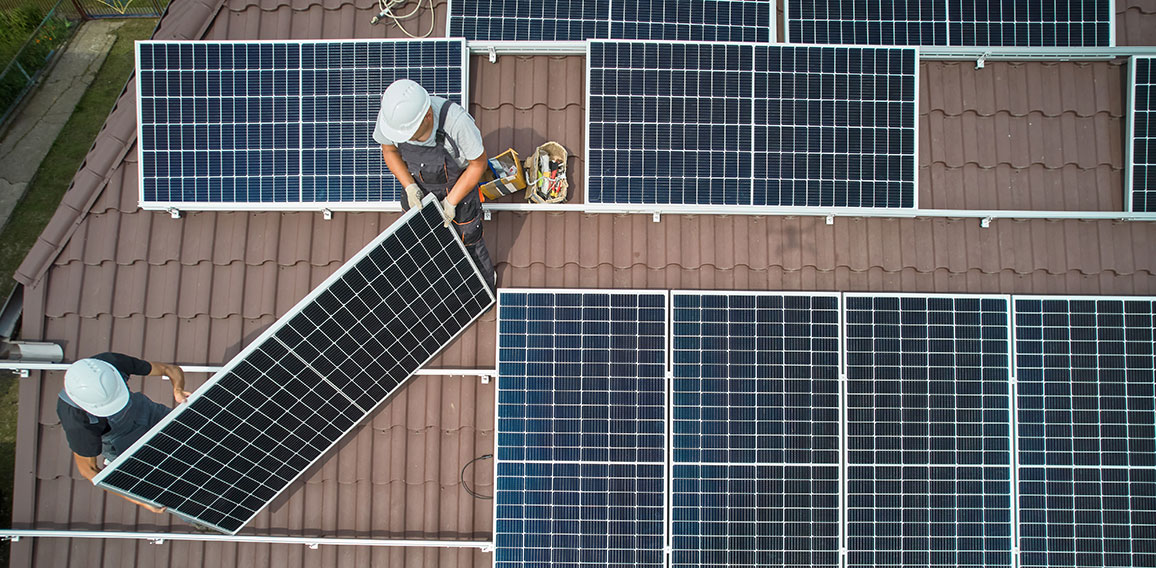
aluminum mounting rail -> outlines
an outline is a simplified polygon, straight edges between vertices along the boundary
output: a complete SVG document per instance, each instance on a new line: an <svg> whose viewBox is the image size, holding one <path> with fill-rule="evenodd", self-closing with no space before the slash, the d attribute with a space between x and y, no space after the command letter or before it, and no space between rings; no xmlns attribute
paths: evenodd
<svg viewBox="0 0 1156 568"><path fill-rule="evenodd" d="M23 538L69 538L146 540L154 544L162 544L167 541L223 542L232 543L295 544L307 546L314 550L320 545L390 547L463 548L475 548L485 551L493 551L493 541L461 540L418 540L328 537L291 537L180 533L113 531L28 530L0 530L0 540L18 541Z"/></svg>

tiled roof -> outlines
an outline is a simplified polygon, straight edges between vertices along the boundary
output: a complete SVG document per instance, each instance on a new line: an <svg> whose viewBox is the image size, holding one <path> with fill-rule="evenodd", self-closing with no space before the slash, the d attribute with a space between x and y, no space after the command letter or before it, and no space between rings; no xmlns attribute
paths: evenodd
<svg viewBox="0 0 1156 568"><path fill-rule="evenodd" d="M969 292L1072 294L1156 294L1156 222L997 219L986 229L974 218L837 218L831 225L816 217L664 215L658 223L643 215L497 212L485 228L501 287L536 287ZM138 209L134 85L130 83L52 222L17 274L26 287L23 337L60 342L69 361L108 348L157 360L199 365L224 363L397 217L394 213L338 212L327 222L320 213L190 212L179 219ZM1080 63L1009 63L923 62L920 72L920 205L927 208L1121 210L1123 201L1125 67L1118 61ZM492 505L466 496L457 478L467 460L493 450L493 388L472 377L418 377L245 529L252 534L487 539L491 529ZM546 140L556 140L571 150L572 202L581 202L584 141L585 61L581 56L500 56L495 64L474 55L470 70L469 104L491 154L512 147L524 153ZM48 372L22 383L14 524L17 528L188 531L182 522L148 513L93 488L75 473L53 408L62 375ZM13 544L12 566L242 566L489 565L492 556L480 552L184 543L156 545L118 541L24 540ZM372 1L174 0L157 33L157 38L253 39L398 37L400 32L367 23L379 8ZM495 316L491 311L430 366L484 368L494 366ZM1120 1L1117 26L1120 44L1156 44L1156 10L1149 1ZM472 472L478 491L492 492L491 467L483 461ZM167 389L150 381L145 392L162 401ZM445 3L438 3L435 34L442 33ZM423 29L431 20L425 15L407 29Z"/></svg>

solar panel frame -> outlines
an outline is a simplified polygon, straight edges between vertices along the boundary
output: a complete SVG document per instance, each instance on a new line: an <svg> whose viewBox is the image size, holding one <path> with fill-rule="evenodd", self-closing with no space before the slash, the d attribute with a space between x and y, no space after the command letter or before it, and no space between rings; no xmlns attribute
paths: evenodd
<svg viewBox="0 0 1156 568"><path fill-rule="evenodd" d="M1156 424L1156 296L1071 296L1013 295L1016 389L1017 488L1020 566L1153 566L1156 560ZM1080 436L1092 426L1096 436ZM1094 383L1095 393L1085 388Z"/></svg>
<svg viewBox="0 0 1156 568"><path fill-rule="evenodd" d="M1129 78L1127 132L1126 138L1125 201L1128 212L1156 213L1156 56L1131 56L1128 72Z"/></svg>
<svg viewBox="0 0 1156 568"><path fill-rule="evenodd" d="M1017 497L1014 446L1014 393L1011 387L1013 346L1014 342L1011 337L1012 295L992 295L844 293L844 363L847 385L844 390L846 398L844 408L846 438L844 452L846 515L845 528L846 534L847 566L900 565L925 566L929 563L946 566L1010 566L1014 563L1013 550L1017 545L1016 518ZM875 457L869 462L862 462L854 457L853 452L864 452L863 448L854 448L853 438L864 434L852 434L857 429L852 414L855 391L855 383L869 380L856 377L855 368L862 364L855 361L865 353L873 358L892 353L881 349L873 335L869 336L872 349L861 352L855 344L867 341L851 328L862 324L850 313L856 309L856 301L895 299L900 307L905 300L921 301L976 301L980 311L978 328L989 327L992 331L1003 330L1006 347L999 352L991 351L982 344L990 339L981 337L977 342L981 354L989 353L993 357L1003 357L1004 365L991 365L991 369L997 373L1001 369L1007 373L1002 383L1007 390L1003 395L997 395L1005 401L1006 420L1002 422L989 418L986 399L990 396L984 391L982 396L983 402L980 424L984 426L980 439L1007 439L1006 463L987 463L987 454L992 453L984 443L980 451L983 456L982 463L966 464L955 462L940 464L933 457L931 430L930 382L936 380L930 371L927 378L929 402L927 419L923 423L928 426L927 462L914 464L881 462ZM933 520L929 515L923 523L929 530L925 538L903 530L899 549L880 549L877 539L897 540L895 534L856 535L854 523L864 524L865 519L856 520L856 492L852 489L856 481L856 470L865 470L871 468L872 496L879 481L898 486L900 495L907 495L910 488L912 495L924 495L930 505L933 501L935 485L950 483L957 496L963 492L960 487L979 487L980 500L976 502L974 493L967 493L972 499L972 512L978 505L983 512L1002 509L998 504L988 505L988 497L1002 497L998 487L1006 485L1007 521L995 521L992 525L1005 525L1007 535L991 534L991 538L1007 539L1007 550L989 550L986 543L989 524L986 519L982 522L984 543L982 549L955 549L955 557L934 557L941 549L933 545L909 553L907 549L908 536L926 539L929 543L938 536L975 541L975 536L959 527L977 523L964 521L958 513L954 522L955 532L949 535L933 535ZM887 359L891 366L903 368L913 364L903 360L904 342L912 342L912 347L918 347L918 336L911 338L901 332L898 337L889 339L899 346L895 352L900 356ZM985 323L983 303L992 301L1004 303L1004 310L987 311L1005 317L1003 325ZM955 331L956 312L952 312L952 335L949 339L933 338L929 332L925 340L931 353L932 339L941 342L961 340ZM986 424L1006 425L1007 431L1002 435L988 435ZM941 359L937 363L929 357L927 362L916 362L915 367L933 369L948 362ZM909 322L902 319L902 306L900 315L886 323L902 328L906 323L919 324L918 317ZM876 470L890 469L889 474L900 474L897 479L879 479ZM870 539L872 546L863 548L862 554L857 553L856 540ZM937 470L944 470L955 468L953 477L936 476ZM910 452L905 446L899 445L899 461ZM906 408L904 400L906 393L901 390L898 409ZM877 403L863 407L877 413L880 407ZM998 469L1007 468L1006 480L998 476ZM900 440L913 435L899 428ZM980 380L985 386L990 380L981 372ZM880 434L873 426L871 435L878 441ZM926 493L919 493L920 482L927 485ZM965 452L955 443L953 451L957 454ZM872 499L872 510L878 509L877 499ZM981 355L978 368L983 370L985 363ZM899 425L906 423L906 417L901 415ZM960 423L957 417L950 421L954 426ZM905 530L906 519L898 521ZM970 477L956 477L962 471ZM953 373L952 382L958 382L959 378ZM997 474L994 478L988 476L993 469ZM1001 384L994 379L990 379L992 385ZM933 313L928 305L927 315ZM891 382L902 382L902 377ZM871 378L874 385L878 378ZM997 442L995 451L1000 452ZM959 354L952 350L953 357ZM1001 560L1006 553L1006 562ZM872 449L872 455L879 451ZM927 474L922 479L919 474ZM879 324L871 323L872 328ZM913 433L916 439L919 433Z"/></svg>
<svg viewBox="0 0 1156 568"><path fill-rule="evenodd" d="M918 136L919 80L918 47L889 46L752 44L748 43L627 40L593 40L587 41L585 146L589 155L584 164L587 183L586 210L611 212L667 206L698 206L720 212L753 206L771 213L789 213L800 208L820 206L851 210L918 209ZM749 94L730 88L720 96L681 94L667 95L593 91L605 81L594 81L597 73L648 72L691 75L727 73L727 78L749 82ZM895 74L875 72L878 60L831 63L848 69L823 82L821 69L811 73L817 88L802 87L796 92L816 94L769 99L757 90L764 81L770 91L772 75L792 76L791 72L773 69L771 62L799 50L815 54L814 59L827 64L826 52L879 56L886 68L892 58L912 68ZM687 61L713 60L689 49L729 50L726 56L750 60L744 67L715 69L692 65L662 67L661 57L643 54L647 67L603 64L603 53L621 47L625 51L633 46L682 49ZM818 117L813 129L826 131L809 138L810 125L789 123L767 101L787 105L828 105L832 114L836 103L849 102L864 106L895 105L894 111L854 108L845 110L868 124L838 129L831 118ZM837 84L835 77L856 77L872 95L838 102L819 90L851 92L847 84ZM895 100L875 100L876 78L895 76L900 91ZM627 131L652 147L593 144L596 138L612 140ZM669 109L685 114L684 122L658 118L672 115L658 107L665 99L690 101L684 110L672 102ZM818 147L796 153L780 131L797 131L805 144ZM885 152L865 153L851 148L874 148L867 141L878 136L887 140ZM640 124L622 123L622 109L644 117ZM684 140L683 148L657 144L663 137ZM874 119L894 114L899 125ZM774 146L768 133L779 132L779 146ZM621 188L623 179L636 181L636 187ZM707 122L698 118L704 112L713 116ZM871 66L872 73L851 71ZM599 167L611 173L591 175ZM687 85L684 81L671 80L670 85ZM703 111L703 100L714 105ZM710 134L703 143L702 131ZM712 119L723 114L722 122Z"/></svg>
<svg viewBox="0 0 1156 568"><path fill-rule="evenodd" d="M1116 17L1113 0L1073 0L1080 3L1097 2L1093 10L1102 10L1105 18L1064 22L1058 18L1047 22L1043 18L1002 21L996 18L1005 10L1037 11L1046 9L1043 0L1027 0L1039 4L1025 5L1023 0L1002 3L997 0L906 0L902 3L882 0L783 0L784 35L787 43L815 44L912 45L944 47L1019 47L1029 49L1037 47L1114 47ZM900 30L913 22L902 18L884 19L881 13L895 6L921 6L915 11L928 10L942 14L942 18L934 14L929 20L915 20L917 41L885 42L883 37L889 24ZM800 5L804 2L821 3L833 12L840 12L852 2L869 10L867 18L856 14L846 18L825 18L803 19L807 11L813 11L813 7ZM1080 40L1064 42L1054 36L1046 41L1047 30L1061 29L1064 25L1091 27L1097 40L1090 43ZM842 28L828 36L813 37L805 31L809 22L812 35L819 33L820 25ZM980 42L979 37L1003 36L1006 31L1012 36L1008 41ZM929 41L921 41L926 25L935 27ZM1025 34L1039 37L1041 41L1020 40ZM1001 13L982 20L978 15L988 15L992 9ZM864 42L857 41L858 32L868 36ZM1068 10L1053 1L1052 9ZM981 2L988 2L989 6L980 6ZM792 4L800 4L793 11Z"/></svg>
<svg viewBox="0 0 1156 568"><path fill-rule="evenodd" d="M668 486L671 500L668 527L671 566L839 566L843 535L844 494L843 459L845 430L842 415L844 391L842 377L843 326L841 293L808 292L672 291L670 335L671 378ZM697 380L679 373L679 365L695 365L688 351L680 348L679 337L696 338L694 333L680 334L679 310L726 311L728 324L725 336L718 323L708 323L705 318L688 323L713 326L710 337L727 337L726 353L745 353L749 349L772 354L765 360L754 360L754 366L779 367L775 349L759 350L757 345L764 332L772 348L781 323L783 347L784 410L790 393L802 393L804 389L787 391L785 382L807 381L814 397L829 393L813 393L817 382L834 382L834 407L821 407L833 412L834 449L808 449L809 460L801 460L784 445L783 460L733 460L734 453L724 460L679 447L680 423L692 424L695 418L681 415L677 399L684 391L680 382ZM712 487L718 485L745 487L747 493L680 492L679 487ZM745 381L733 376L734 358L727 357L728 409L735 409L730 381ZM781 306L759 305L761 300L776 301L781 300L782 323L767 314ZM705 306L704 298L726 298L728 307ZM788 371L809 367L811 379L801 379ZM750 308L752 317L732 318L731 310ZM807 310L805 322L791 317L791 311ZM699 302L698 308L680 306L680 298ZM834 337L816 336L815 330L827 327ZM811 338L810 345L792 345L787 344L805 337ZM781 487L784 493L763 493L758 490ZM705 364L706 350L699 342L700 362ZM833 377L815 376L825 369L835 372ZM787 525L810 527L809 531L786 529ZM824 548L815 544L832 539L833 546ZM714 532L720 524L728 528L725 535ZM826 321L814 312L827 313L834 321ZM783 533L775 532L782 512ZM751 327L755 327L750 344L745 340ZM809 301L806 308L794 304L800 299ZM806 494L811 508L800 506ZM820 534L823 528L833 529L833 535ZM833 302L829 307L816 306L824 301ZM713 543L717 546L703 548L702 543ZM824 422L813 418L813 427ZM824 354L835 358L825 362ZM722 511L726 518L715 518ZM792 351L801 355L789 358ZM725 497L726 505L717 503ZM691 530L706 527L706 531Z"/></svg>
<svg viewBox="0 0 1156 568"><path fill-rule="evenodd" d="M400 186L387 169L372 134L380 94L392 79L406 77L421 81L432 93L468 107L469 51L462 38L427 39L402 39L146 41L136 42L136 96L139 203L142 208L152 210L257 210L302 211L375 209L399 212ZM185 95L148 95L158 110L142 101L145 90L153 87L150 77L175 73L199 77L198 83L184 77L178 91L204 92L205 108L180 103L178 122L159 122L153 117L174 115L168 108L169 101L185 99ZM263 62L267 51L286 54L286 67L250 69L243 53L232 67L207 68L212 51L255 49ZM209 87L215 83L220 93L226 89L224 79L241 76L245 85L253 85L247 74L281 82L286 94L247 93L210 96ZM306 50L318 59L363 46L367 49L365 66L335 67L305 66ZM191 53L178 55L177 68L156 69L142 63L144 49L189 49ZM368 65L385 49L406 50L406 61L390 66ZM183 138L188 134L191 147L155 149L161 131ZM451 51L446 67L431 67L409 57L438 57L442 45ZM310 93L309 81L320 73L338 73L339 80L319 80L325 89ZM426 76L445 70L452 74L446 76L447 91L430 85ZM206 68L184 69L203 53ZM365 147L345 139L348 133L364 138ZM216 112L212 103L227 99L234 109L226 112L223 102ZM227 141L237 147L212 147L213 140ZM380 77L380 89L368 90L374 76ZM161 179L176 180L163 191L158 187ZM306 117L331 118L335 112L341 119L306 121ZM351 112L359 117L351 123L343 117ZM228 183L238 184L230 194ZM160 176L175 169L177 175ZM222 120L210 120L216 113ZM262 118L252 122L251 114ZM295 57L297 67L289 67Z"/></svg>
<svg viewBox="0 0 1156 568"><path fill-rule="evenodd" d="M366 417L370 415L396 391L406 384L413 371L422 367L435 357L447 345L494 305L495 297L461 241L452 230L443 226L439 202L432 196L426 196L421 207L412 209L401 216L398 221L386 229L309 293L251 342L202 385L192 393L186 403L179 405L99 473L93 480L94 484L111 491L159 506L168 506L167 511L192 523L209 527L227 534L236 534L275 498L286 490L303 474L319 461ZM339 412L346 411L346 427L339 426L329 433L333 440L322 439L323 446L315 446L316 455L312 458L298 455L301 459L287 465L289 470L284 477L275 474L280 473L267 470L269 477L275 477L284 482L277 491L271 492L267 489L260 491L263 503L246 518L232 517L240 521L235 528L223 526L220 522L208 522L194 514L183 512L181 506L162 503L152 498L110 484L108 478L123 475L118 469L122 467L136 467L141 464L129 461L147 462L147 459L138 458L137 454L142 453L157 459L167 459L167 455L151 447L150 443L170 426L190 415L192 420L197 421L199 415L202 429L213 426L217 418L226 418L228 422L246 426L246 416L238 416L230 412L223 402L215 402L214 397L224 396L228 399L234 391L213 388L227 380L235 383L254 371L263 374L267 368L250 362L250 357L259 354L263 355L267 344L287 352L285 359L273 361L280 366L286 361L297 364L292 355L301 360L303 366L320 365L323 358L305 363L300 354L293 354L290 348L286 346L283 332L287 330L293 331L291 324L299 317L309 318L307 313L319 306L319 299L343 285L350 288L345 277L351 273L358 273L349 280L356 282L359 277L358 266L362 261L371 260L371 255L380 250L384 243L400 231L409 230L411 221L428 223L433 230L447 232L440 237L445 241L457 243L455 250L460 255L459 262L469 266L473 273L468 279L483 292L488 302L469 317L465 325L455 331L442 325L445 330L450 332L449 339L436 349L429 349L429 354L393 386L382 389L386 391L383 396L373 397L374 393L363 391L363 395L345 393L316 370L314 376L322 380L316 383L314 388L321 385L332 386L335 390L330 399L344 405L330 404L331 409ZM220 429L217 447L199 452L202 459L211 459L218 463L223 463L210 455L210 450L224 448L222 440L231 435L240 436L226 429ZM206 416L200 413L198 402L203 399L210 401L204 404L217 404L221 411L211 416ZM295 400L303 392L282 386L286 400ZM425 243L418 241L412 245L429 252ZM261 414L258 408L246 401L246 405L254 409L253 415ZM213 441L213 436L194 430L190 433L202 435ZM268 427L286 429L280 424L273 422ZM403 251L402 256L410 257L411 248ZM151 483L138 477L135 484ZM307 382L299 385L311 392ZM285 408L283 404L270 402L278 408ZM189 489L197 489L196 484L186 484ZM261 467L256 463L242 457L251 465ZM245 374L237 370L243 366L247 368ZM240 438L252 445L253 439ZM385 274L394 266L386 266ZM297 381L297 377L290 376L290 381ZM290 429L286 435L296 435ZM265 398L271 401L274 394ZM412 303L403 309L411 309ZM257 429L250 426L254 431L265 432ZM222 522L228 516L221 515ZM432 284L422 277L427 285ZM240 457L240 452L235 452L235 456ZM229 417L223 416L226 412L230 413ZM180 439L169 435L170 439ZM199 503L207 509L208 505ZM315 408L314 413L321 415ZM386 299L381 297L383 305ZM310 318L306 322L315 322Z"/></svg>
<svg viewBox="0 0 1156 568"><path fill-rule="evenodd" d="M617 548L607 547L606 556L599 556L600 551L594 551L581 547L582 540L578 538L579 547L562 550L550 544L564 543L571 547L575 541L572 534L562 533L558 529L572 528L567 507L583 504L587 494L563 495L553 484L554 494L542 496L551 503L533 503L534 506L545 505L561 508L561 518L537 519L524 516L520 519L504 519L503 514L511 508L528 508L529 502L503 502L511 497L501 494L518 491L517 478L512 478L515 485L506 490L507 478L501 472L517 472L519 467L523 469L538 468L550 468L552 478L556 478L554 471L559 468L567 474L576 467L582 470L605 467L609 470L621 471L633 468L635 472L662 470L657 475L633 477L634 486L639 500L634 502L635 509L649 511L660 510L663 517L658 523L664 533L658 536L664 546L667 542L665 529L669 513L669 471L667 458L670 417L667 408L667 399L669 390L666 386L666 378L669 362L669 324L670 314L669 293L664 290L628 290L503 288L498 296L498 339L495 343L495 359L499 367L498 386L495 390L495 450L494 454L495 490L493 513L495 552L494 567L538 566L550 562L572 566L586 565L603 566L629 565L658 567L664 565L662 548L636 550L637 556L628 555L626 541L615 541L621 546ZM506 457L507 452L503 452L503 440L508 439L503 428L503 409L507 406L502 399L504 382L503 377L503 349L518 349L518 347L503 347L503 333L514 334L503 326L506 305L502 299L521 294L530 295L536 294L553 296L568 295L588 296L595 295L649 297L661 297L664 316L661 322L663 326L663 357L661 363L663 387L661 403L663 439L660 447L651 445L644 455L652 459L624 459L624 454L608 451L604 459L585 459L592 456L583 453L576 456L573 452L568 452L559 459L552 451L551 460L529 460L527 455ZM503 544L512 539L513 531L507 532L508 527L523 527L536 524L539 528L548 529L547 539L534 541L543 546L532 548L528 555L524 549L516 548L505 553L522 555L514 558L503 556ZM575 487L586 487L592 478L580 474L563 476L577 481L563 482L566 491L573 491ZM649 502L655 494L654 490L646 491L655 480L662 484L661 507ZM540 480L531 476L521 477L523 489ZM556 550L543 558L540 553L536 556L533 550ZM654 449L661 451L662 459L654 459ZM630 484L631 478L623 477L614 479ZM602 506L597 494L591 494L597 505ZM636 519L637 523L648 524L654 521L644 519L640 521ZM544 349L557 348L557 345L541 345ZM633 503L625 502L619 505L629 508ZM601 522L600 518L593 518L594 523ZM612 315L607 318L608 323L614 319ZM546 489L538 489L538 493L545 493ZM527 368L526 378L532 377ZM654 362L648 362L647 366L653 366ZM614 348L607 342L609 350ZM608 391L614 387L608 384ZM653 539L654 533L647 533ZM657 558L653 554L649 552L657 552ZM525 349L531 348L528 342ZM583 324L588 320L580 319ZM564 309L575 309L571 306ZM509 361L516 365L517 361ZM582 336L587 336L584 330Z"/></svg>

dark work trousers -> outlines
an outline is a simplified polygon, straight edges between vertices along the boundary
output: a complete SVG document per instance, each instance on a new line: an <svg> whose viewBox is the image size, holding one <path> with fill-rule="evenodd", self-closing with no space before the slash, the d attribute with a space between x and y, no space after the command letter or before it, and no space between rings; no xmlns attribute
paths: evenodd
<svg viewBox="0 0 1156 568"><path fill-rule="evenodd" d="M446 102L441 109L436 125L436 143L429 147L403 143L397 145L399 152L418 185L427 193L435 195L440 201L445 199L449 191L465 169L457 165L457 157L460 153L456 143L443 132L442 125L452 102ZM481 204L478 191L474 188L457 204L453 225L491 290L495 290L496 278L495 269L483 237ZM404 211L409 209L408 200L403 191L400 201Z"/></svg>

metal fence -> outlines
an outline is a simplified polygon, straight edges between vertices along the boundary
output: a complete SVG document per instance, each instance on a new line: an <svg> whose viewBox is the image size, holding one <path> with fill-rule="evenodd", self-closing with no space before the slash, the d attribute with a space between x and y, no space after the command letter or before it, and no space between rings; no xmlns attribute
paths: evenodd
<svg viewBox="0 0 1156 568"><path fill-rule="evenodd" d="M169 0L71 0L75 8L83 19L107 18L125 18L129 17L156 18L160 17L167 5Z"/></svg>
<svg viewBox="0 0 1156 568"><path fill-rule="evenodd" d="M20 45L14 53L0 61L4 66L0 75L0 125L5 124L11 113L46 68L58 49L64 46L76 29L78 19L71 9L71 0L59 0L55 5L51 6L39 24L28 20L39 14L35 8L22 7L13 13L4 13L5 22L0 22L10 34L8 46ZM32 25L36 25L22 45L17 43Z"/></svg>

